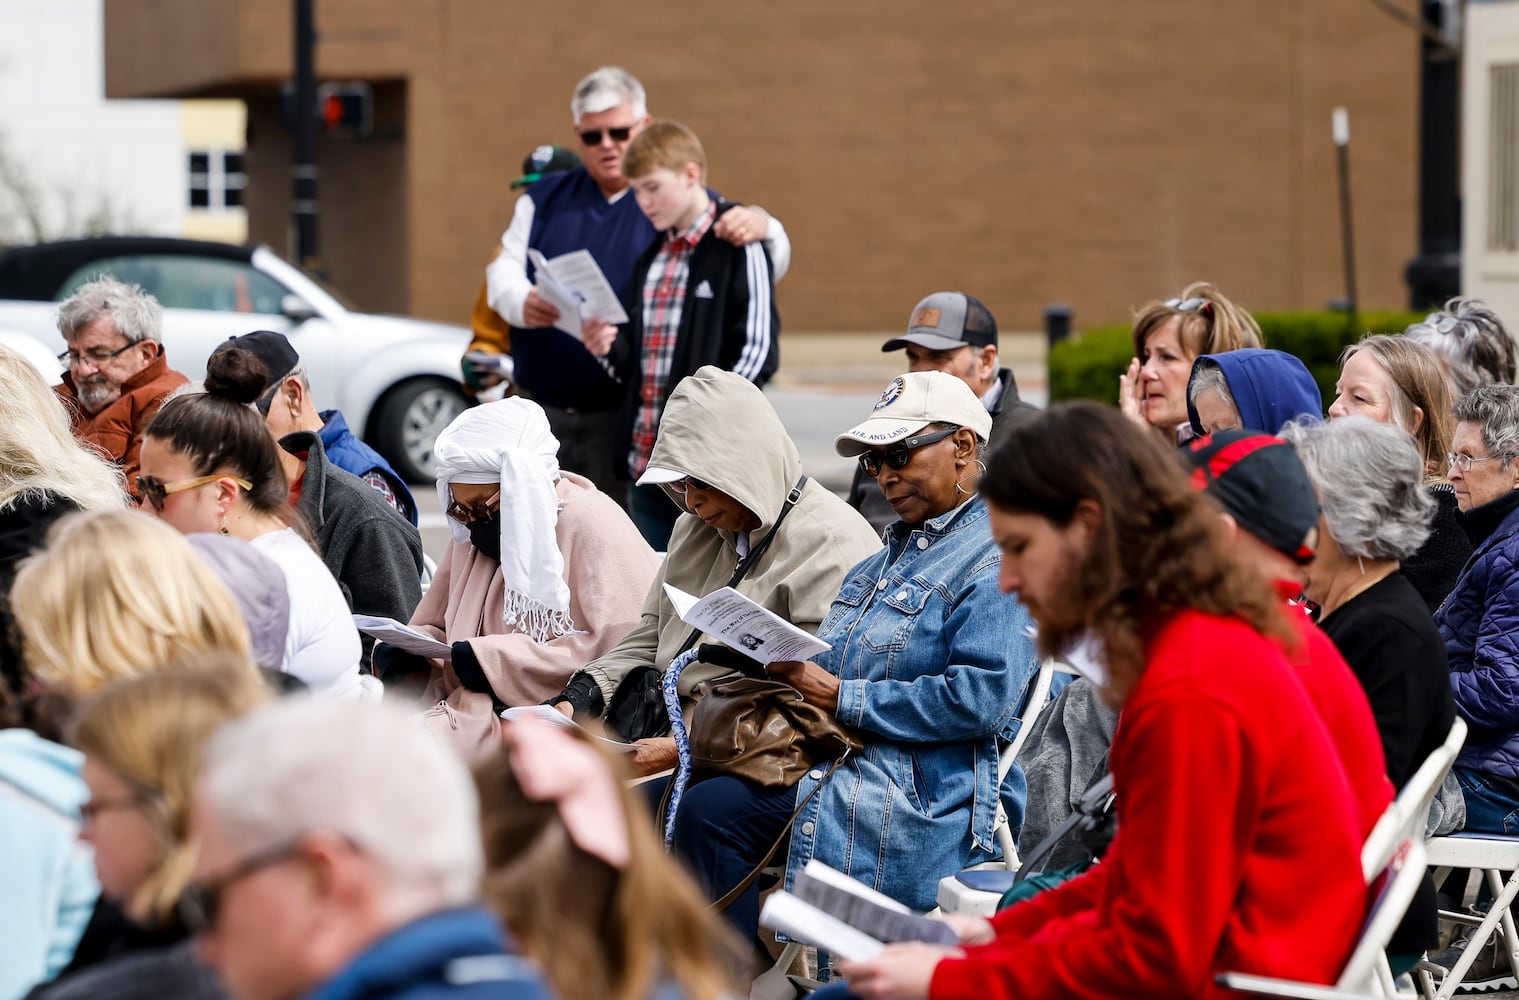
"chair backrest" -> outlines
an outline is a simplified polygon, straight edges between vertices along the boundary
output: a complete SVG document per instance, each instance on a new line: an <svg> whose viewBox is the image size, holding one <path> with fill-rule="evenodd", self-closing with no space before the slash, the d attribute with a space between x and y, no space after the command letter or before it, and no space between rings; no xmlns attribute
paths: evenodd
<svg viewBox="0 0 1519 1000"><path fill-rule="evenodd" d="M997 774L999 787L1009 772L1018 753L1026 742L1039 716L1049 701L1049 693L1055 668L1055 660L1046 657L1041 663L1032 684L1027 690L1023 712L1019 720L1019 728L1013 739L1009 741L999 754Z"/></svg>
<svg viewBox="0 0 1519 1000"><path fill-rule="evenodd" d="M1457 715L1444 743L1431 752L1380 818L1366 839L1362 855L1363 874L1369 884L1386 867L1394 852L1406 838L1423 839L1424 829L1431 806L1463 745L1467 734L1467 726L1463 719Z"/></svg>
<svg viewBox="0 0 1519 1000"><path fill-rule="evenodd" d="M1056 667L1053 658L1045 658L1041 663L1027 694L1017 733L1001 750L998 757L997 774L999 790L1010 771L1019 752L1026 742L1039 717L1049 702L1049 692ZM1003 856L1002 865L1009 871L1015 871L1020 863L1005 807L999 796L993 830Z"/></svg>
<svg viewBox="0 0 1519 1000"><path fill-rule="evenodd" d="M1356 945L1337 983L1339 989L1379 994L1383 991L1378 974L1378 965L1385 961L1386 948L1393 934L1401 922L1425 875L1426 857L1422 828L1417 834L1401 839L1392 851L1388 862L1380 875L1382 883L1374 897Z"/></svg>

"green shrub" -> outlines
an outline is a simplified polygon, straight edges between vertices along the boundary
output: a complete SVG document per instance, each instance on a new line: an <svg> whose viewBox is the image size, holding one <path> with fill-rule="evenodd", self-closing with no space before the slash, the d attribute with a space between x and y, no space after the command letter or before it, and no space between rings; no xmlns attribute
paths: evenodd
<svg viewBox="0 0 1519 1000"><path fill-rule="evenodd" d="M1397 333L1423 318L1423 313L1385 312L1361 313L1352 328L1343 313L1325 311L1302 313L1256 313L1267 347L1287 352L1301 359L1318 383L1326 408L1334 397L1334 386L1338 376L1338 359L1344 348L1368 332ZM1119 377L1127 368L1133 355L1130 326L1093 328L1064 343L1055 346L1048 359L1050 401L1089 399L1116 404Z"/></svg>

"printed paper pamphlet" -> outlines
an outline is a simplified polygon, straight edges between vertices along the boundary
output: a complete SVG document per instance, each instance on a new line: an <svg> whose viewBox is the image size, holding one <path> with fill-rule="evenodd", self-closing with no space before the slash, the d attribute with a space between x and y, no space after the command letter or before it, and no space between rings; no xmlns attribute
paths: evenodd
<svg viewBox="0 0 1519 1000"><path fill-rule="evenodd" d="M389 617L354 614L352 618L356 628L362 632L399 649L430 659L451 660L451 646L435 639L403 623Z"/></svg>
<svg viewBox="0 0 1519 1000"><path fill-rule="evenodd" d="M782 618L731 588L724 587L699 599L666 583L664 588L681 620L758 662L765 663L806 660L831 648L829 644Z"/></svg>
<svg viewBox="0 0 1519 1000"><path fill-rule="evenodd" d="M614 324L626 323L629 319L615 291L588 250L582 249L547 260L538 250L529 249L528 256L534 266L539 297L559 310L557 328L579 339L583 322L593 318Z"/></svg>

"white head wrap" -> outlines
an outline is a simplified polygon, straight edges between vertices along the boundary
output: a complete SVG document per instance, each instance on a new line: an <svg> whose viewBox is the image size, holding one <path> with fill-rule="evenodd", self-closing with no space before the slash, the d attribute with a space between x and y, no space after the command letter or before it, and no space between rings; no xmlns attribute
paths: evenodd
<svg viewBox="0 0 1519 1000"><path fill-rule="evenodd" d="M515 396L465 410L437 438L434 447L440 503L446 511L451 501L449 483L500 484L501 572L504 588L504 620L540 643L576 631L569 614L570 591L564 580L564 563L556 538L558 503L554 484L560 477L557 454L559 446L539 405ZM468 527L449 517L450 533L456 542L469 540Z"/></svg>

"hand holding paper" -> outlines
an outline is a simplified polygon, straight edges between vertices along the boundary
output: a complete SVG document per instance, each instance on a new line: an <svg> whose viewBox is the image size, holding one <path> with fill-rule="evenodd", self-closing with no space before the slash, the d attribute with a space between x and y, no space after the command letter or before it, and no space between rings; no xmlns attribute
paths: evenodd
<svg viewBox="0 0 1519 1000"><path fill-rule="evenodd" d="M830 649L829 645L729 587L722 588L699 599L666 583L664 589L680 619L760 663L806 660Z"/></svg>
<svg viewBox="0 0 1519 1000"><path fill-rule="evenodd" d="M547 260L538 250L530 249L527 254L535 269L538 296L543 302L556 308L560 314L554 326L580 340L586 321L594 319L613 324L626 323L629 318L614 290L589 251L582 249Z"/></svg>
<svg viewBox="0 0 1519 1000"><path fill-rule="evenodd" d="M404 623L388 617L354 614L352 618L357 629L362 632L399 649L430 659L452 660L452 649L449 644L436 640Z"/></svg>

